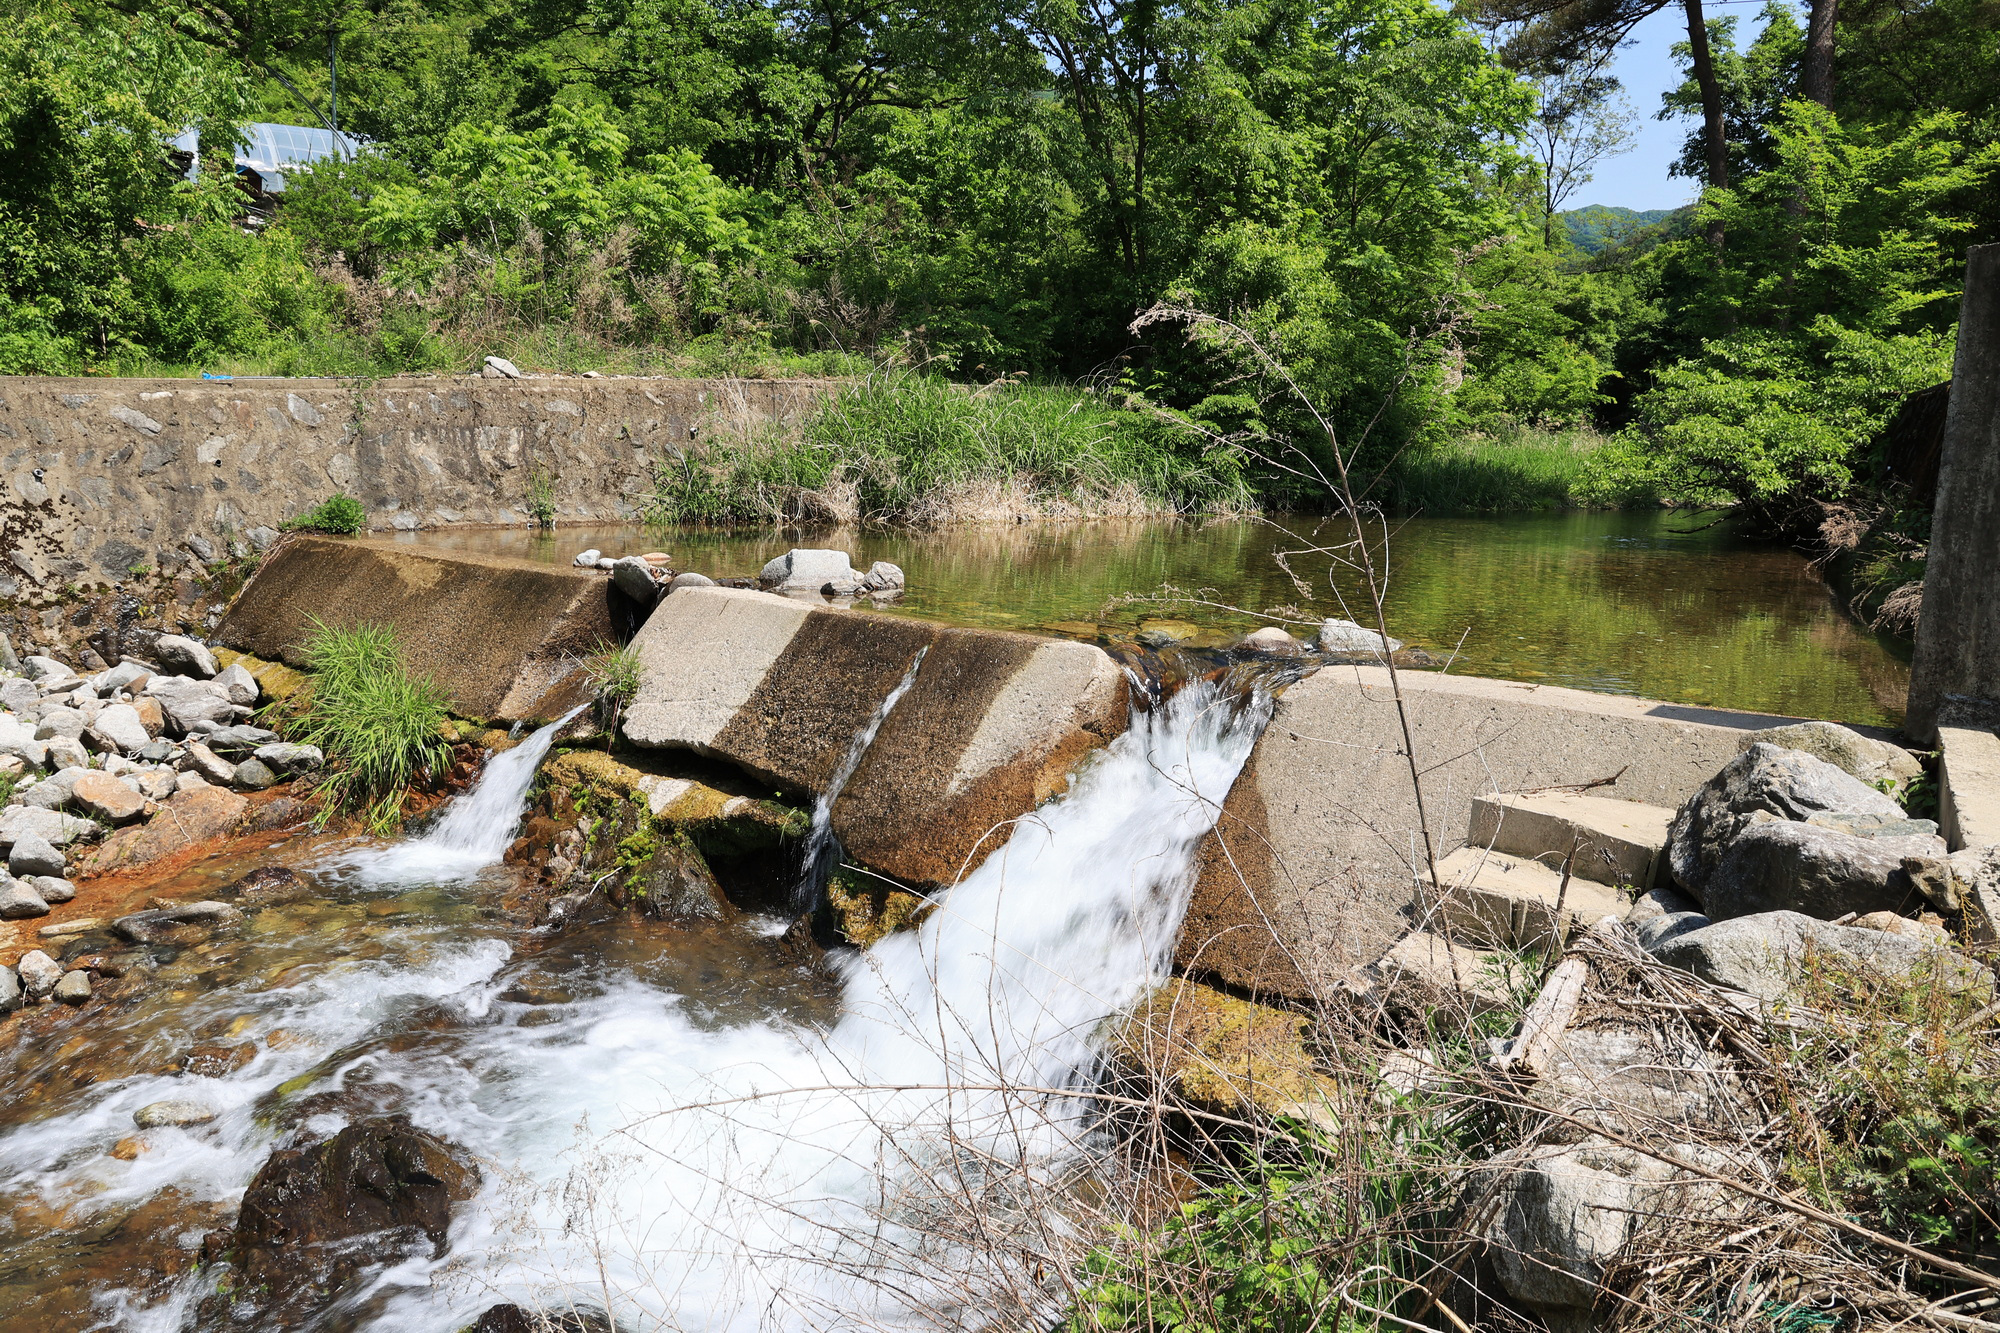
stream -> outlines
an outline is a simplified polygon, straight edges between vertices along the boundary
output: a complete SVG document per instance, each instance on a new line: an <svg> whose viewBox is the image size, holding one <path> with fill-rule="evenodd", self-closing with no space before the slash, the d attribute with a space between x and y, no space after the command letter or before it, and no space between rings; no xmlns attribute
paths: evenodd
<svg viewBox="0 0 2000 1333"><path fill-rule="evenodd" d="M424 836L391 842L300 836L252 859L204 864L158 892L196 898L263 863L286 863L310 881L305 899L249 912L241 930L200 943L129 949L123 963L151 977L48 1043L19 1042L0 1119L0 1307L6 1328L190 1331L213 1282L194 1262L204 1234L224 1225L274 1146L391 1112L472 1152L484 1183L454 1215L447 1252L383 1266L315 1318L313 1329L453 1333L500 1301L547 1311L610 1308L619 1330L979 1326L1000 1312L1047 1321L1060 1309L1034 1258L1062 1240L1066 1193L1080 1177L1116 1169L1089 1099L1104 1023L1162 976L1191 887L1194 852L1270 711L1268 697L1196 683L1149 710L975 872L949 891L920 928L822 959L790 942L777 916L685 927L601 909L560 931L523 929L498 908L515 871L501 862L554 726L499 756ZM209 1123L134 1131L137 1109L174 1098L212 1109Z"/></svg>

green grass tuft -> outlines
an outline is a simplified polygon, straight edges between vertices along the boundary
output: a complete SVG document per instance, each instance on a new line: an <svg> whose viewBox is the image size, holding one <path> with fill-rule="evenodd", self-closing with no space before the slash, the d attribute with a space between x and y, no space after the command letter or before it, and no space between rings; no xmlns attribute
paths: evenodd
<svg viewBox="0 0 2000 1333"><path fill-rule="evenodd" d="M362 531L366 521L365 511L358 500L343 493L337 493L312 509L282 524L283 529L290 531L310 531L338 535L355 535Z"/></svg>
<svg viewBox="0 0 2000 1333"><path fill-rule="evenodd" d="M449 764L449 749L441 732L449 716L445 691L428 677L413 674L405 667L394 631L385 627L334 628L316 620L305 650L306 665L314 675L302 704L287 722L286 731L297 742L319 746L327 756L329 775L319 788L326 796L320 823L342 812L361 811L374 832L386 834L399 827L404 792L422 777L442 771Z"/></svg>
<svg viewBox="0 0 2000 1333"><path fill-rule="evenodd" d="M1602 505L1583 493L1588 461L1604 441L1589 430L1554 433L1526 430L1506 435L1465 437L1425 448L1413 448L1394 461L1373 495L1393 509L1434 514L1527 512Z"/></svg>
<svg viewBox="0 0 2000 1333"><path fill-rule="evenodd" d="M1248 510L1255 505L1237 454L1206 450L1140 413L1120 409L1087 390L999 383L976 389L917 374L883 372L837 396L793 430L753 440L715 443L703 454L666 462L657 473L652 518L667 522L797 521L935 523L1044 517L1084 517Z"/></svg>

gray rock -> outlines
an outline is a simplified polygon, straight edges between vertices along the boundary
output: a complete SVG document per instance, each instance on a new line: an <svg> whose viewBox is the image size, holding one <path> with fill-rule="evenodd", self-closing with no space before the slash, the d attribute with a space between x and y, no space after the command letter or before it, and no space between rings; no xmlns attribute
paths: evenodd
<svg viewBox="0 0 2000 1333"><path fill-rule="evenodd" d="M1768 819L1750 824L1730 842L1699 896L1708 915L1718 921L1776 911L1795 911L1824 920L1884 910L1899 911L1923 899L1902 866L1905 858L1943 857L1947 847L1936 837L1865 838L1815 824Z"/></svg>
<svg viewBox="0 0 2000 1333"><path fill-rule="evenodd" d="M25 882L49 904L63 904L74 900L76 893L74 886L66 879L55 876L35 876Z"/></svg>
<svg viewBox="0 0 2000 1333"><path fill-rule="evenodd" d="M899 566L887 561L875 561L860 581L868 592L903 591L906 587L906 575Z"/></svg>
<svg viewBox="0 0 2000 1333"><path fill-rule="evenodd" d="M58 737L44 743L48 763L56 767L87 766L90 756L80 740Z"/></svg>
<svg viewBox="0 0 2000 1333"><path fill-rule="evenodd" d="M156 738L150 742L134 756L141 761L156 763L172 762L183 751L169 740Z"/></svg>
<svg viewBox="0 0 2000 1333"><path fill-rule="evenodd" d="M239 663L233 663L220 671L215 678L215 684L221 688L230 702L242 706L254 705L259 698L260 688L254 676Z"/></svg>
<svg viewBox="0 0 2000 1333"><path fill-rule="evenodd" d="M275 731L246 724L238 724L220 728L209 734L204 742L211 750L228 757L239 759L253 754L258 748L280 742L280 737Z"/></svg>
<svg viewBox="0 0 2000 1333"><path fill-rule="evenodd" d="M1731 919L1683 934L1660 945L1655 956L1715 984L1741 991L1765 1002L1775 1002L1795 990L1815 955L1823 955L1839 966L1871 970L1892 978L1906 976L1930 962L1937 965L1936 979L1953 988L1991 987L1991 977L1969 959L1899 935L1836 925L1795 912L1782 911Z"/></svg>
<svg viewBox="0 0 2000 1333"><path fill-rule="evenodd" d="M152 676L146 686L146 691L160 702L170 724L180 732L187 732L204 722L223 727L235 718L235 707L221 688L209 681L183 676Z"/></svg>
<svg viewBox="0 0 2000 1333"><path fill-rule="evenodd" d="M215 901L199 901L131 914L113 921L111 930L135 943L145 944L166 942L180 926L213 929L232 927L243 922L243 913L231 904Z"/></svg>
<svg viewBox="0 0 2000 1333"><path fill-rule="evenodd" d="M1934 836L1939 833L1939 827L1935 821L1925 819L1893 818L1877 814L1866 815L1840 812L1831 812L1812 815L1805 823L1835 829L1858 837L1895 839Z"/></svg>
<svg viewBox="0 0 2000 1333"><path fill-rule="evenodd" d="M0 716L0 756L16 756L29 768L39 769L47 763L47 745L34 738L34 726L11 714Z"/></svg>
<svg viewBox="0 0 2000 1333"><path fill-rule="evenodd" d="M505 358L495 355L484 357L482 374L488 377L503 377L513 379L523 378L523 374L515 364Z"/></svg>
<svg viewBox="0 0 2000 1333"><path fill-rule="evenodd" d="M106 696L128 688L135 681L155 673L153 666L128 658L91 678L90 683L101 694Z"/></svg>
<svg viewBox="0 0 2000 1333"><path fill-rule="evenodd" d="M613 584L643 608L650 608L658 598L658 586L654 579L651 565L640 557L628 556L615 561L611 572Z"/></svg>
<svg viewBox="0 0 2000 1333"><path fill-rule="evenodd" d="M81 711L67 707L61 707L48 710L43 714L35 732L35 739L46 742L57 739L79 740L90 724Z"/></svg>
<svg viewBox="0 0 2000 1333"><path fill-rule="evenodd" d="M865 589L863 584L855 578L830 580L818 590L824 596L852 598L860 595Z"/></svg>
<svg viewBox="0 0 2000 1333"><path fill-rule="evenodd" d="M141 1129L170 1128L184 1128L210 1123L216 1119L218 1113L208 1105L188 1099L172 1099L152 1103L138 1109L134 1114L134 1124Z"/></svg>
<svg viewBox="0 0 2000 1333"><path fill-rule="evenodd" d="M262 746L254 752L253 759L282 777L288 778L319 769L324 763L324 754L315 746L279 742Z"/></svg>
<svg viewBox="0 0 2000 1333"><path fill-rule="evenodd" d="M187 771L192 772L208 782L222 786L232 785L235 777L235 764L218 756L203 743L190 740L184 748L183 762Z"/></svg>
<svg viewBox="0 0 2000 1333"><path fill-rule="evenodd" d="M1672 887L1658 887L1640 895L1626 917L1626 924L1635 928L1649 920L1664 915L1699 911L1701 905L1690 896Z"/></svg>
<svg viewBox="0 0 2000 1333"><path fill-rule="evenodd" d="M1595 1137L1570 1145L1530 1145L1512 1149L1480 1167L1478 1175L1496 1194L1484 1236L1498 1282L1511 1297L1545 1315L1590 1311L1607 1266L1650 1218L1708 1213L1726 1204L1723 1188L1682 1175L1675 1164Z"/></svg>
<svg viewBox="0 0 2000 1333"><path fill-rule="evenodd" d="M58 660L43 655L31 655L22 661L22 671L44 694L74 686L80 679L72 669Z"/></svg>
<svg viewBox="0 0 2000 1333"><path fill-rule="evenodd" d="M20 802L27 807L54 811L68 804L73 794L75 779L92 770L81 767L68 767L44 778L20 795Z"/></svg>
<svg viewBox="0 0 2000 1333"><path fill-rule="evenodd" d="M1636 940L1648 953L1656 953L1668 942L1692 931L1712 925L1712 918L1697 911L1682 911L1654 916L1640 923L1635 929Z"/></svg>
<svg viewBox="0 0 2000 1333"><path fill-rule="evenodd" d="M601 556L596 563L596 568L607 573L616 565L616 558L605 556Z"/></svg>
<svg viewBox="0 0 2000 1333"><path fill-rule="evenodd" d="M667 586L669 592L691 587L709 587L716 586L714 580L702 574L690 571L677 574Z"/></svg>
<svg viewBox="0 0 2000 1333"><path fill-rule="evenodd" d="M16 837L8 856L8 871L18 879L45 875L61 877L65 869L65 859L62 852L45 838L31 833Z"/></svg>
<svg viewBox="0 0 2000 1333"><path fill-rule="evenodd" d="M110 704L100 709L89 730L103 740L109 749L128 756L136 755L152 743L153 739L146 730L137 710L129 704Z"/></svg>
<svg viewBox="0 0 2000 1333"><path fill-rule="evenodd" d="M95 833L97 827L89 821L55 811L23 806L10 806L0 811L0 846L12 846L22 836L36 836L60 848Z"/></svg>
<svg viewBox="0 0 2000 1333"><path fill-rule="evenodd" d="M1756 743L1732 760L1679 810L1669 830L1668 849L1670 867L1679 885L1706 903L1703 889L1729 844L1752 823L1762 818L1803 821L1816 814L1837 813L1903 818L1902 810L1893 800L1825 761L1766 743Z"/></svg>
<svg viewBox="0 0 2000 1333"><path fill-rule="evenodd" d="M573 557L573 565L580 567L595 567L597 562L602 556L602 552L596 548L589 548Z"/></svg>
<svg viewBox="0 0 2000 1333"><path fill-rule="evenodd" d="M0 880L0 920L19 920L36 918L47 915L51 909L48 904L30 884L11 879Z"/></svg>
<svg viewBox="0 0 2000 1333"><path fill-rule="evenodd" d="M220 669L217 660L208 648L196 640L182 635L162 635L156 641L152 650L165 670L176 675L197 677L204 680L214 678Z"/></svg>
<svg viewBox="0 0 2000 1333"><path fill-rule="evenodd" d="M818 592L830 582L845 581L859 584L863 577L852 568L851 559L848 553L825 549L795 548L767 563L759 575L759 583L770 590Z"/></svg>
<svg viewBox="0 0 2000 1333"><path fill-rule="evenodd" d="M1135 642L1142 647L1155 650L1162 650L1182 641L1183 637L1192 637L1179 631L1158 627L1141 629L1134 637Z"/></svg>
<svg viewBox="0 0 2000 1333"><path fill-rule="evenodd" d="M26 1001L19 977L12 967L0 965L0 1015L11 1013L22 1007Z"/></svg>
<svg viewBox="0 0 2000 1333"><path fill-rule="evenodd" d="M0 633L0 673L14 673L20 670L21 664L10 638L6 633Z"/></svg>
<svg viewBox="0 0 2000 1333"><path fill-rule="evenodd" d="M40 701L41 692L32 681L20 676L15 676L0 682L0 708L15 712L20 712Z"/></svg>
<svg viewBox="0 0 2000 1333"><path fill-rule="evenodd" d="M44 951L37 949L23 954L16 964L16 971L25 994L32 1002L38 1002L48 996L62 976L65 969Z"/></svg>
<svg viewBox="0 0 2000 1333"><path fill-rule="evenodd" d="M1303 652L1303 646L1287 631L1280 627L1268 626L1252 632L1244 637L1240 646L1248 650L1276 655L1295 656Z"/></svg>
<svg viewBox="0 0 2000 1333"><path fill-rule="evenodd" d="M1832 722L1810 721L1752 733L1744 738L1738 747L1744 751L1760 741L1805 753L1830 763L1871 786L1886 782L1900 791L1924 771L1915 757L1901 747L1865 736Z"/></svg>
<svg viewBox="0 0 2000 1333"><path fill-rule="evenodd" d="M89 973L82 970L70 970L63 975L52 990L51 998L58 1002L73 1005L81 1005L91 999L92 991Z"/></svg>
<svg viewBox="0 0 2000 1333"><path fill-rule="evenodd" d="M1317 646L1321 652L1331 654L1347 654L1362 653L1380 656L1401 649L1404 645L1402 641L1385 637L1377 630L1362 626L1350 620L1330 618L1323 621L1316 637Z"/></svg>
<svg viewBox="0 0 2000 1333"><path fill-rule="evenodd" d="M265 790L277 784L279 777L269 766L253 756L236 765L233 781L237 789L253 791Z"/></svg>

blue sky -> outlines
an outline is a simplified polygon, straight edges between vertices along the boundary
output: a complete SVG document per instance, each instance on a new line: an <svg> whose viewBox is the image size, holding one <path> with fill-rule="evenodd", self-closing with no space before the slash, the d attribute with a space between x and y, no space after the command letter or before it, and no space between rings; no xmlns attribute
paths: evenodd
<svg viewBox="0 0 2000 1333"><path fill-rule="evenodd" d="M1685 12L1677 3L1648 18L1634 29L1632 43L1620 51L1612 71L1623 81L1638 137L1632 150L1599 165L1592 178L1565 205L1572 208L1595 204L1642 210L1675 208L1692 201L1698 191L1692 180L1667 174L1694 122L1682 120L1656 121L1662 94L1678 82L1681 74L1669 54L1673 43L1686 38ZM1710 18L1733 14L1738 20L1737 43L1744 46L1763 26L1758 17L1763 0L1706 0L1703 8Z"/></svg>

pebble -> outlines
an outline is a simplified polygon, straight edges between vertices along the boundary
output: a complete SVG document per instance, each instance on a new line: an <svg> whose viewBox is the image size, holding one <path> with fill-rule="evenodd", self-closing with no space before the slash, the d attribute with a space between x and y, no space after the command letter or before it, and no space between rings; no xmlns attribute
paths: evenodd
<svg viewBox="0 0 2000 1333"><path fill-rule="evenodd" d="M217 1119L217 1113L213 1108L202 1103L186 1099L172 1099L148 1104L134 1113L134 1122L141 1129L169 1127L187 1127L209 1123Z"/></svg>
<svg viewBox="0 0 2000 1333"><path fill-rule="evenodd" d="M16 881L10 881L0 886L0 920L23 920L47 915L51 909L45 900L29 885Z"/></svg>
<svg viewBox="0 0 2000 1333"><path fill-rule="evenodd" d="M573 560L573 564L578 567L595 567L603 554L597 548L590 548L577 554Z"/></svg>
<svg viewBox="0 0 2000 1333"><path fill-rule="evenodd" d="M142 1154L151 1150L152 1145L143 1137L135 1135L120 1139L108 1152L113 1159L130 1162Z"/></svg>
<svg viewBox="0 0 2000 1333"><path fill-rule="evenodd" d="M91 999L92 989L89 974L82 970L72 970L62 975L52 992L52 998L59 1002L79 1006Z"/></svg>

